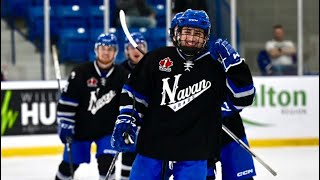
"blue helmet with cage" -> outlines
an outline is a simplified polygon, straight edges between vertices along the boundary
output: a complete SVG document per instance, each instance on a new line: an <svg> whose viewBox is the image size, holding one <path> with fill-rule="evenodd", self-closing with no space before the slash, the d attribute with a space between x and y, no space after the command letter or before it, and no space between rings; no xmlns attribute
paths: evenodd
<svg viewBox="0 0 320 180"><path fill-rule="evenodd" d="M143 44L146 49L147 52L147 42L143 35L141 34L143 33L137 32L133 32L130 34L134 41L139 45L139 44ZM127 49L130 44L131 46L131 44L128 38L126 36L124 44L125 54L127 54Z"/></svg>
<svg viewBox="0 0 320 180"><path fill-rule="evenodd" d="M211 25L209 18L206 12L202 10L197 10L187 9L183 14L178 20L178 27L186 27L184 26L190 27L203 29L208 36L210 35L210 31Z"/></svg>
<svg viewBox="0 0 320 180"><path fill-rule="evenodd" d="M176 45L185 55L189 56L193 56L201 52L206 48L208 40L209 40L211 24L208 16L206 12L202 10L197 10L187 9L179 19L178 17L178 25L177 23L178 28L177 32L175 36L177 41ZM183 27L198 28L204 30L204 41L201 46L202 47L186 47L181 45L181 35L182 29Z"/></svg>
<svg viewBox="0 0 320 180"><path fill-rule="evenodd" d="M180 13L176 13L175 15L172 19L171 23L171 27L169 28L169 32L171 40L174 42L173 38L174 34L175 27L178 25L178 18L180 18L183 14L183 12L178 12Z"/></svg>
<svg viewBox="0 0 320 180"><path fill-rule="evenodd" d="M96 57L97 55L97 48L100 46L107 46L115 48L116 54L117 54L119 48L118 47L118 42L116 36L113 34L103 33L99 35L95 43L94 50L95 48Z"/></svg>

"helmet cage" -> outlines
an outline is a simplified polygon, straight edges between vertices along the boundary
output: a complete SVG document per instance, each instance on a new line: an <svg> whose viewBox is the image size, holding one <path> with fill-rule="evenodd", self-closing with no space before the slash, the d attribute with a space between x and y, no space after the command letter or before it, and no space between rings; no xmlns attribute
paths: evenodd
<svg viewBox="0 0 320 180"><path fill-rule="evenodd" d="M180 49L181 52L188 56L193 56L203 51L206 47L209 39L210 33L211 24L209 20L209 18L205 11L201 10L193 10L189 9L185 11L185 12L178 20L178 27L176 35L175 33L177 44L176 42L176 46ZM200 48L196 47L190 47L182 46L181 40L182 30L183 27L187 27L203 29L204 31L204 42L202 46Z"/></svg>

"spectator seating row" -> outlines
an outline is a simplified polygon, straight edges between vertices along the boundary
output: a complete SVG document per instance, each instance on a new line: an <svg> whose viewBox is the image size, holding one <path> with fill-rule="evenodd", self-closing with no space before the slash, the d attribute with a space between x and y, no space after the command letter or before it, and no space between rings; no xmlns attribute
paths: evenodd
<svg viewBox="0 0 320 180"><path fill-rule="evenodd" d="M59 53L59 57L61 63L69 61L77 62L86 61L90 59L94 59L95 55L93 49L94 43L98 35L103 32L104 22L103 0L50 0L50 28L51 42L58 45ZM21 18L25 20L27 27L27 38L38 46L39 50L43 51L44 33L44 0L1 0L1 17L8 19L8 17ZM141 28L130 29L130 32L137 31L141 31L148 41L148 46L149 50L166 45L165 15L165 1L153 0L145 0L151 5L155 11L158 24L156 28L151 29ZM117 60L124 60L123 49L123 42L125 38L124 34L121 28L117 27L115 31L119 40L120 50ZM110 26L115 28L116 12L116 0L109 0L110 8Z"/></svg>
<svg viewBox="0 0 320 180"><path fill-rule="evenodd" d="M81 62L90 60L94 60L95 56L94 51L94 44L99 34L103 33L103 28L99 29L100 28L90 29L86 29L82 28L71 28L63 29L59 30L59 34L57 42L57 46L59 50L59 57L60 63L68 62ZM133 28L128 31L132 32L140 31L145 37L148 43L148 50L152 50L159 47L166 45L166 32L165 28ZM124 53L123 55L124 49L125 35L121 28L111 28L110 31L116 35L119 43L119 52L116 61L118 62L124 60Z"/></svg>
<svg viewBox="0 0 320 180"><path fill-rule="evenodd" d="M58 6L50 8L50 28L51 38L55 38L58 34L58 30L62 28L69 28L82 27L87 29L90 28L99 28L103 27L103 6L96 6L84 7L76 5L67 5L65 6ZM33 6L29 8L28 16L26 20L29 30L28 37L32 42L36 39L43 40L44 28L44 13L43 6ZM110 25L114 26L111 16L110 17ZM110 14L115 14L112 10Z"/></svg>
<svg viewBox="0 0 320 180"><path fill-rule="evenodd" d="M50 33L53 40L57 39L58 34L58 30L62 28L69 28L82 27L86 29L98 28L102 28L104 25L104 7L100 5L101 6L92 6L68 5L62 6L55 6L50 9ZM32 41L38 40L41 42L43 41L44 33L44 11L43 6L33 6L29 8L26 21L29 29L28 34L28 38ZM165 10L163 5L158 5L154 7L157 11L156 12L156 16L158 24L157 28L158 27L166 27L165 23L166 17ZM116 23L115 20L115 8L110 8L110 17L109 21L111 27L114 27ZM40 43L40 47L42 46Z"/></svg>

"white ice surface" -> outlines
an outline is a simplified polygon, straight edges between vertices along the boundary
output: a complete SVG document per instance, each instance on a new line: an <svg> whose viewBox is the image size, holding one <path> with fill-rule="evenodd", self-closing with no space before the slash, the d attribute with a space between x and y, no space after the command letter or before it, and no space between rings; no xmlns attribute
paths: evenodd
<svg viewBox="0 0 320 180"><path fill-rule="evenodd" d="M311 146L309 147L293 147L271 148L254 148L251 150L276 171L279 175L274 176L257 161L255 159L255 163L257 174L255 180L309 180L319 180L319 146ZM1 158L1 179L6 180L53 180L59 164L61 160L61 156L44 156L38 157L29 157ZM75 177L76 180L98 180L98 173L96 160L93 153L91 159L91 164L82 164L76 172ZM221 180L221 177L218 173L217 180ZM118 168L117 177L119 177L120 170ZM119 160L115 166L119 167Z"/></svg>

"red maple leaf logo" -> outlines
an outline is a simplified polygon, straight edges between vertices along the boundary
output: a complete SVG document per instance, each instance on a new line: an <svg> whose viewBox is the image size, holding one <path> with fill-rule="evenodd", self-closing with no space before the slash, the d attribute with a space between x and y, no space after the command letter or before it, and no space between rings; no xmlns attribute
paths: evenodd
<svg viewBox="0 0 320 180"><path fill-rule="evenodd" d="M87 80L87 86L90 87L97 87L98 80L96 78L92 77L91 78Z"/></svg>
<svg viewBox="0 0 320 180"><path fill-rule="evenodd" d="M159 63L159 65L165 68L169 68L174 65L173 64L173 63L169 57L162 59Z"/></svg>

